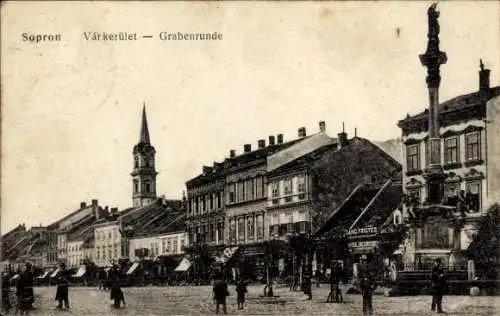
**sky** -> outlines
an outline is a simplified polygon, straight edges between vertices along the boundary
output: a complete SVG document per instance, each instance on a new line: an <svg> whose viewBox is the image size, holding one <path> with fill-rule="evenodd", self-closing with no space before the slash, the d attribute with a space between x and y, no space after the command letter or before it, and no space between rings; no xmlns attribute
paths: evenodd
<svg viewBox="0 0 500 316"><path fill-rule="evenodd" d="M384 140L400 137L397 120L421 111L429 104L425 81L426 71L417 57L426 50L427 8L432 2L280 2L234 3L128 2L45 2L7 2L2 5L1 33L2 101L1 229L3 233L23 222L28 226L51 223L77 209L82 201L98 199L100 205L123 209L132 205L132 148L138 141L142 106L145 101L152 144L156 147L157 193L168 198L181 198L186 181L200 173L203 166L228 157L230 148L241 153L246 142L256 148L258 139L283 132L285 140L296 139L298 127L306 127L308 134L318 132L318 121L325 121L328 134L335 137L345 121L346 132L373 140ZM478 90L479 58L491 71L491 85L498 85L500 80L500 2L440 2L441 48L448 56L448 62L442 66L440 101ZM131 42L83 41L83 32L103 32L134 32L155 37ZM219 32L224 35L221 41L160 41L157 36L161 32ZM62 42L29 43L21 40L23 33L61 33Z"/></svg>

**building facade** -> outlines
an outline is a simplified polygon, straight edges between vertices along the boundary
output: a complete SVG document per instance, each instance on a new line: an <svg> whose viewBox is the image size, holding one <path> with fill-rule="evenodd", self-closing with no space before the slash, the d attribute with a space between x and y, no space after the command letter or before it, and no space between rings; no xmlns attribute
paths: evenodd
<svg viewBox="0 0 500 316"><path fill-rule="evenodd" d="M452 265L465 265L463 253L468 247L478 230L478 226L494 200L488 197L496 180L494 174L500 158L494 152L496 136L491 135L493 130L498 127L497 122L499 118L497 110L487 110L487 102L500 94L500 87L489 87L489 72L482 63L479 73L479 87L478 91L457 97L439 104L438 111L439 122L438 159L443 171L443 210L447 207L452 219L419 217L423 214L429 214L433 211L425 209L431 196L429 196L429 183L426 178L426 173L430 166L430 158L428 110L413 116L408 116L397 124L402 130L404 145L403 177L404 191L407 198L403 212L403 217L412 224L410 236L403 246L403 261L407 266L428 265L434 258L439 257L446 263Z"/></svg>
<svg viewBox="0 0 500 316"><path fill-rule="evenodd" d="M79 267L82 263L84 259L83 242L82 240L77 240L73 241L67 241L67 266L68 268L72 268Z"/></svg>
<svg viewBox="0 0 500 316"><path fill-rule="evenodd" d="M174 232L151 236L144 236L130 239L130 261L136 261L144 258L153 260L159 256L170 256L183 255L185 246L187 245L187 235L185 231L181 231L177 232ZM140 251L135 250L142 250L147 248L147 256L142 256Z"/></svg>
<svg viewBox="0 0 500 316"><path fill-rule="evenodd" d="M224 220L226 203L225 196L225 187L224 168L222 163L214 163L213 167L203 166L203 173L186 183L187 191L187 215L186 219L188 242L189 246L199 243L205 243L213 247L218 247L223 246L225 242L224 238L225 224Z"/></svg>
<svg viewBox="0 0 500 316"><path fill-rule="evenodd" d="M290 235L311 233L312 229L311 222L314 211L312 200L313 182L309 163L327 151L337 149L337 140L329 137L326 133L325 122L319 122L320 132L268 157L267 170L267 177L268 181L267 188L266 215L268 224L266 228L271 239L283 239ZM303 129L298 132L300 137L305 137L307 132Z"/></svg>
<svg viewBox="0 0 500 316"><path fill-rule="evenodd" d="M95 258L95 263L99 266L103 267L107 266L111 266L114 262L118 262L118 260L127 254L121 252L123 251L121 234L119 230L120 226L118 219L110 219L94 225L94 236Z"/></svg>

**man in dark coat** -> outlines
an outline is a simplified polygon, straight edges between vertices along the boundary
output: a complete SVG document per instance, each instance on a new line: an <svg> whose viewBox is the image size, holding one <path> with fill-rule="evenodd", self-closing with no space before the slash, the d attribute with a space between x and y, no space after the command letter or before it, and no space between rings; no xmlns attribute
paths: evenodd
<svg viewBox="0 0 500 316"><path fill-rule="evenodd" d="M58 276L58 283L56 291L56 295L55 300L59 301L58 302L57 308L62 310L63 306L63 302L65 307L65 308L69 308L69 279L70 277L69 272L66 268L65 264L61 262L60 266L60 270Z"/></svg>
<svg viewBox="0 0 500 316"><path fill-rule="evenodd" d="M368 261L366 256L364 254L361 259L361 264L359 272L359 280L361 292L363 300L363 315L368 316L373 315L373 305L372 307L373 295L374 290L376 287L375 280L376 278L375 273L375 269L372 263Z"/></svg>
<svg viewBox="0 0 500 316"><path fill-rule="evenodd" d="M238 308L239 310L244 308L245 299L245 295L247 292L247 283L242 279L244 278L240 278L236 285L237 300Z"/></svg>
<svg viewBox="0 0 500 316"><path fill-rule="evenodd" d="M435 261L434 267L432 269L430 278L431 278L432 301L431 306L431 311L437 311L437 313L444 313L442 309L442 299L444 292L446 284L445 275L443 270L441 267L441 261L438 257Z"/></svg>
<svg viewBox="0 0 500 316"><path fill-rule="evenodd" d="M343 275L342 268L339 262L334 262L331 272L330 277L330 298L329 302L341 303L343 300L342 294L340 288L340 283L342 279Z"/></svg>
<svg viewBox="0 0 500 316"><path fill-rule="evenodd" d="M227 307L226 300L227 296L229 296L228 286L224 279L220 276L219 280L214 283L213 290L213 296L216 306L216 314L220 313L219 312L219 306L222 305L224 314L227 314Z"/></svg>
<svg viewBox="0 0 500 316"><path fill-rule="evenodd" d="M26 267L24 272L19 276L16 286L17 290L18 302L18 307L21 314L27 313L31 310L33 310L34 297L33 286L33 278L32 267L31 263L26 263Z"/></svg>

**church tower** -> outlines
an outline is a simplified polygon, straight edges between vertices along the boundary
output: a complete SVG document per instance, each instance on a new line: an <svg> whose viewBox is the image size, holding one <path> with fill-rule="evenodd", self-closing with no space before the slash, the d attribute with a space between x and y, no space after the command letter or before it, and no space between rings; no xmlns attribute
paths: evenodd
<svg viewBox="0 0 500 316"><path fill-rule="evenodd" d="M139 141L134 147L133 150L134 168L131 174L133 183L133 206L138 207L149 204L156 199L156 179L157 173L155 169L155 149L150 142L149 133L146 115L145 105L143 106L142 118Z"/></svg>

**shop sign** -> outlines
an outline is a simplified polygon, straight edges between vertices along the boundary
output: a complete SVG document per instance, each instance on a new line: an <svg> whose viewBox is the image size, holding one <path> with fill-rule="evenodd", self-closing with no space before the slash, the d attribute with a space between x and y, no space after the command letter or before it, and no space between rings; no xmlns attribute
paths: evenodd
<svg viewBox="0 0 500 316"><path fill-rule="evenodd" d="M377 241L360 241L356 242L351 242L347 245L351 248L365 248L376 247L377 245Z"/></svg>
<svg viewBox="0 0 500 316"><path fill-rule="evenodd" d="M358 228L352 229L348 231L348 235L351 236L364 235L368 235L377 234L378 232L378 228L376 227L366 227L362 228Z"/></svg>

